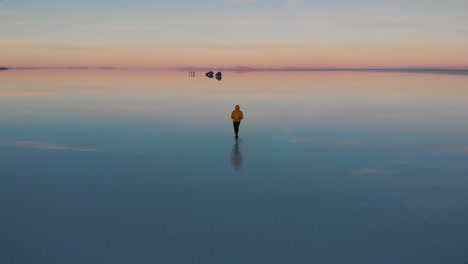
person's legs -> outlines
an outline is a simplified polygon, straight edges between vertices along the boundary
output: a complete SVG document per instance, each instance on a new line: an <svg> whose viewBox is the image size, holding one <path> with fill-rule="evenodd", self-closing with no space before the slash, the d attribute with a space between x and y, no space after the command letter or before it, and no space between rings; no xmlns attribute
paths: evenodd
<svg viewBox="0 0 468 264"><path fill-rule="evenodd" d="M238 136L240 122L233 122L234 130L236 137Z"/></svg>

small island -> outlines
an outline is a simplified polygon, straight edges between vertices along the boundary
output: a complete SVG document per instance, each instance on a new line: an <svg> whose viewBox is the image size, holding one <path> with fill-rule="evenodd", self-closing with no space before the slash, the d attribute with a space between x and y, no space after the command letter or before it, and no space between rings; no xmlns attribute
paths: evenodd
<svg viewBox="0 0 468 264"><path fill-rule="evenodd" d="M9 70L7 69L9 68L5 67L0 66L0 70Z"/></svg>

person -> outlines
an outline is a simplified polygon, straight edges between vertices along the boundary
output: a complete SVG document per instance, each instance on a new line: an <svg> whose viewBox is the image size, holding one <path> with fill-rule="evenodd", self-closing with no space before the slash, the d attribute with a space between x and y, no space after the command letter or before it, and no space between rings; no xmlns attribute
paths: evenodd
<svg viewBox="0 0 468 264"><path fill-rule="evenodd" d="M231 118L233 121L234 130L236 139L238 138L238 135L240 123L243 118L243 113L240 109L239 105L236 105L234 111L232 111Z"/></svg>

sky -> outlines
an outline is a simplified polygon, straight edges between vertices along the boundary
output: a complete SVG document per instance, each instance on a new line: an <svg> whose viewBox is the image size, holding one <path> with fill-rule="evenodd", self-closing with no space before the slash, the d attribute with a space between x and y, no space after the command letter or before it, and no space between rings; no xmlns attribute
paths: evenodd
<svg viewBox="0 0 468 264"><path fill-rule="evenodd" d="M79 1L63 0L2 0L0 6L0 65L15 67L107 66L140 67L179 67L183 66L216 67L247 66L261 68L443 68L468 69L468 0L397 0L393 1L347 0L307 0L202 0L197 1L179 0L167 1L149 0L132 1L128 0L98 1L84 0Z"/></svg>

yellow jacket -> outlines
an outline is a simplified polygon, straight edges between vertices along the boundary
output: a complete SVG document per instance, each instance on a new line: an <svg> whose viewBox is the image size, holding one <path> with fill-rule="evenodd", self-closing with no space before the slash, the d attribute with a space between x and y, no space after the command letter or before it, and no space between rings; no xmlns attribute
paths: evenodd
<svg viewBox="0 0 468 264"><path fill-rule="evenodd" d="M236 105L234 111L232 111L231 118L233 121L234 122L240 122L243 118L243 113L240 109L239 105Z"/></svg>

